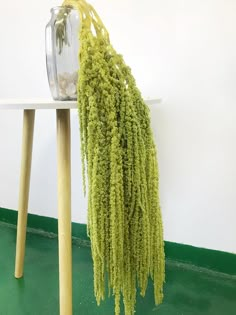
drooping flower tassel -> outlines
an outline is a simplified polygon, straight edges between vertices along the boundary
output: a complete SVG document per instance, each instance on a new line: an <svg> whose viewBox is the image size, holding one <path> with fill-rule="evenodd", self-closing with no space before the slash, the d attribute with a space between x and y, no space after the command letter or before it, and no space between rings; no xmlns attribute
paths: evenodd
<svg viewBox="0 0 236 315"><path fill-rule="evenodd" d="M75 7L80 12L81 26L79 37L80 44L79 61L80 65L77 90L80 125L82 158L84 171L84 178L87 168L88 184L88 232L91 239L91 244L94 267L94 291L98 305L105 297L105 282L107 277L109 287L115 297L115 315L120 315L120 298L123 297L125 315L133 315L135 310L136 291L139 287L141 295L145 295L149 276L153 279L155 303L158 304L162 302L165 267L162 221L159 198L158 183L159 179L155 144L150 124L150 115L149 110L142 98L129 68L125 63L121 55L117 54L110 42L108 33L101 20L93 7L83 0L66 0L62 5Z"/></svg>

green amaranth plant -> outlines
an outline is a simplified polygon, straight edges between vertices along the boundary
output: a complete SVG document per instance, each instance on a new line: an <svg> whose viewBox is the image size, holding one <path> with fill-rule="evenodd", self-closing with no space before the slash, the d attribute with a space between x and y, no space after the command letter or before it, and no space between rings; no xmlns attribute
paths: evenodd
<svg viewBox="0 0 236 315"><path fill-rule="evenodd" d="M87 167L88 183L88 233L91 239L91 243L94 271L94 291L98 305L105 297L106 278L110 289L115 297L115 314L120 315L120 299L122 295L126 315L133 315L135 310L136 290L140 287L140 295L145 296L149 275L153 279L155 303L160 304L163 298L164 262L163 232L158 187L158 171L155 145L150 124L150 115L149 110L142 98L129 68L125 63L121 55L117 54L109 40L109 35L107 31L93 7L83 0L66 0L62 5L69 5L79 10L81 22L81 27L79 36L80 46L79 61L80 65L77 92L80 123L84 184L85 182L85 167Z"/></svg>

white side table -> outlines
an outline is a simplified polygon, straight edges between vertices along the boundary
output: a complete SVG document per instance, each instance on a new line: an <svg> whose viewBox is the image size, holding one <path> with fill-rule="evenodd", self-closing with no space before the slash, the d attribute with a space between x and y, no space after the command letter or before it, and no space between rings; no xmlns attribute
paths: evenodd
<svg viewBox="0 0 236 315"><path fill-rule="evenodd" d="M25 250L27 219L30 181L33 141L35 110L40 109L52 109L56 110L57 128L57 153L58 173L57 177L58 185L58 230L59 252L59 273L60 295L60 315L72 315L72 251L71 228L71 141L70 118L70 109L77 109L77 102L71 101L63 101L65 102L46 100L0 100L0 109L7 110L23 110L24 114L23 119L22 150L19 195L18 214L17 231L16 252L15 271L15 277L20 279L23 275ZM146 100L147 105L153 105L161 102L158 99Z"/></svg>

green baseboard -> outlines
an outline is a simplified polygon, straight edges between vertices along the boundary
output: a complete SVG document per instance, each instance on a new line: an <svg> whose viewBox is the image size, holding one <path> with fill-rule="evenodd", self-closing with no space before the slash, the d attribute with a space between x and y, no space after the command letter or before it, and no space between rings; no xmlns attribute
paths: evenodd
<svg viewBox="0 0 236 315"><path fill-rule="evenodd" d="M37 215L28 213L28 217L27 222L27 227L32 229L36 229L42 231L42 232L58 234L58 220L54 218L42 216ZM0 208L0 221L3 222L15 225L17 224L17 217L18 211L2 208ZM72 235L77 238L79 238L83 240L89 240L88 236L87 235L87 228L86 224L72 223Z"/></svg>
<svg viewBox="0 0 236 315"><path fill-rule="evenodd" d="M187 263L198 267L205 268L215 271L225 273L231 275L236 275L236 254L220 251L196 247L188 245L165 241L165 251L167 259L172 260L183 263ZM58 223L57 219L53 218L29 214L27 224L28 228L39 230L43 233L51 233L58 234ZM3 222L15 225L17 224L17 211L3 208L0 208L0 221ZM88 241L89 239L87 235L87 229L86 224L72 223L72 234L74 238L80 239L84 241Z"/></svg>

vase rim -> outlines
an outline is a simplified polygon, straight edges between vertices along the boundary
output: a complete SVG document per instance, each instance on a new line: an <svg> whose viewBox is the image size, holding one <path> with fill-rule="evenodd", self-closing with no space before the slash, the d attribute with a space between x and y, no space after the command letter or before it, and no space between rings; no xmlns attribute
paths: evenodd
<svg viewBox="0 0 236 315"><path fill-rule="evenodd" d="M76 9L72 7L62 6L55 6L53 7L52 7L50 11L53 12L57 10L59 10L63 8L70 8L72 10L76 10Z"/></svg>

